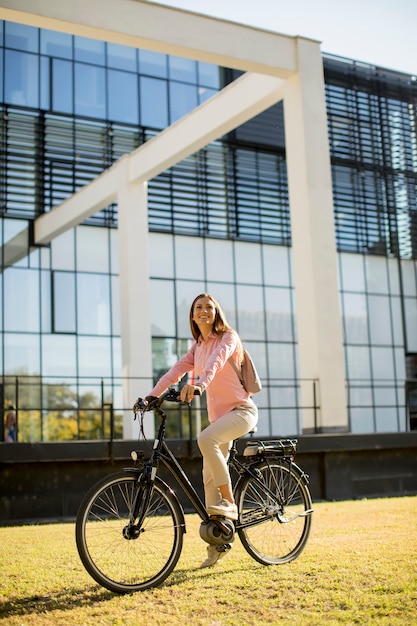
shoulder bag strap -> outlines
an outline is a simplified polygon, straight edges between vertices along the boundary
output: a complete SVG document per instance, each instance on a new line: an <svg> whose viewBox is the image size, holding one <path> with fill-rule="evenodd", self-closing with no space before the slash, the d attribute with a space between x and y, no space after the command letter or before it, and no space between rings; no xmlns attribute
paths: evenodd
<svg viewBox="0 0 417 626"><path fill-rule="evenodd" d="M241 373L239 369L234 361L232 357L231 356L228 360L231 365L235 371L240 381L242 381L242 378Z"/></svg>

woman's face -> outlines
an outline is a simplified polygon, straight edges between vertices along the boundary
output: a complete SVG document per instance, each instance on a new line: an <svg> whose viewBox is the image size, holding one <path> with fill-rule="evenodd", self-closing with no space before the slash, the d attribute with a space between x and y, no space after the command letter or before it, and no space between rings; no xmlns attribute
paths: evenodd
<svg viewBox="0 0 417 626"><path fill-rule="evenodd" d="M214 304L210 298L206 297L202 297L197 300L194 305L193 314L193 321L197 324L200 329L203 327L212 327L214 323L216 314L216 310Z"/></svg>

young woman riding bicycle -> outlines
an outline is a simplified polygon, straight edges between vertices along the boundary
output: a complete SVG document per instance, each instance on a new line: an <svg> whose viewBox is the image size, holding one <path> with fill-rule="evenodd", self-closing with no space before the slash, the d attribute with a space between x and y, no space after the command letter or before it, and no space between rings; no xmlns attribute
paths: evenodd
<svg viewBox="0 0 417 626"><path fill-rule="evenodd" d="M232 441L252 431L258 421L258 411L250 395L243 387L233 367L228 361L231 356L239 369L243 358L243 347L238 333L229 325L217 300L207 292L195 297L190 309L190 329L195 342L185 355L162 377L146 398L148 401L163 394L169 387L177 383L188 372L193 371L199 376L197 384L186 384L181 391L181 401L192 402L196 391L206 392L209 426L201 432L198 438L198 444L203 457L203 480L206 509L209 515L221 515L233 520L237 519L238 515L232 489L227 460ZM213 566L225 553L217 551L216 546L208 545L208 555L201 567Z"/></svg>

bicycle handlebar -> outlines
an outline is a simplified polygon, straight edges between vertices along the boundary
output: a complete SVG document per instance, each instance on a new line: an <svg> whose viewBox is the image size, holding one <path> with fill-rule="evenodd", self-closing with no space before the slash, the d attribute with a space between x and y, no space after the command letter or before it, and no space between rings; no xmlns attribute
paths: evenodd
<svg viewBox="0 0 417 626"><path fill-rule="evenodd" d="M153 410L158 410L162 404L164 400L171 402L181 402L180 397L180 391L170 388L165 393L158 397L148 396L144 399L139 397L136 401L133 407L133 413L135 414L135 418L138 412L143 413ZM194 395L197 396L201 395L201 391L197 389L194 391Z"/></svg>

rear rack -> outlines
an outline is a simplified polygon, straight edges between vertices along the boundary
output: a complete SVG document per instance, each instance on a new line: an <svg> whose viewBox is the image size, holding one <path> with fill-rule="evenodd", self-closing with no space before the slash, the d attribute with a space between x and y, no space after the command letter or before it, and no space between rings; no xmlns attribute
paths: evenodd
<svg viewBox="0 0 417 626"><path fill-rule="evenodd" d="M264 441L253 441L248 442L243 452L243 456L269 456L290 457L294 457L296 453L296 448L298 441L297 439L280 439L282 440Z"/></svg>

